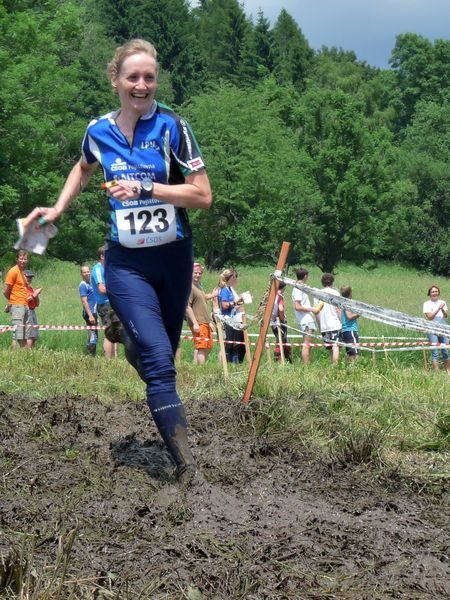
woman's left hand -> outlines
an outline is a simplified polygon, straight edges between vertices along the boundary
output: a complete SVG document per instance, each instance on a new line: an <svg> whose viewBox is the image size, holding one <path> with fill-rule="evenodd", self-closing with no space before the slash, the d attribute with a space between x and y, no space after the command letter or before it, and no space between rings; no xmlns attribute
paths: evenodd
<svg viewBox="0 0 450 600"><path fill-rule="evenodd" d="M136 199L140 197L141 187L139 181L116 180L118 181L108 189L108 194L119 201L123 201L129 199Z"/></svg>

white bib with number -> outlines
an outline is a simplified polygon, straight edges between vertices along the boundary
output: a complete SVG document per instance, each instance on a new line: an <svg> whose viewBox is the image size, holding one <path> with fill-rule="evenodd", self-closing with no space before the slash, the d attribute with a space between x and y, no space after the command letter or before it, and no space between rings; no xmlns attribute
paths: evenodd
<svg viewBox="0 0 450 600"><path fill-rule="evenodd" d="M120 244L129 248L133 248L155 246L166 244L175 241L177 233L176 213L174 205L162 202L149 205L142 206L124 206L116 208L116 215L118 234Z"/></svg>

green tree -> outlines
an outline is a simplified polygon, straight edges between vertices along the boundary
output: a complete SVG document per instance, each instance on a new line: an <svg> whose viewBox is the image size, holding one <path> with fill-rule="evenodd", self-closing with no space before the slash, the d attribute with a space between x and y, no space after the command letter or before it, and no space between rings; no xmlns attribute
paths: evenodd
<svg viewBox="0 0 450 600"><path fill-rule="evenodd" d="M251 26L241 6L237 0L204 0L196 11L198 37L206 55L209 79L216 82L220 80L238 81L243 56L248 40L248 36Z"/></svg>
<svg viewBox="0 0 450 600"><path fill-rule="evenodd" d="M449 100L450 87L448 75L450 67L450 40L436 40L434 45L425 37L411 33L397 36L396 43L391 56L390 63L395 73L396 79L396 92L393 96L392 102L397 114L397 129L402 130L408 125L414 115L416 104L421 100L441 103Z"/></svg>
<svg viewBox="0 0 450 600"><path fill-rule="evenodd" d="M332 271L340 261L345 260L360 263L369 257L379 235L378 231L379 223L392 208L387 202L394 179L394 174L391 164L394 155L389 131L381 128L371 133L360 103L352 96L341 91L326 91L319 88L311 88L302 98L298 108L299 144L305 149L312 160L314 178L318 193L313 218L315 233L313 241L313 261L325 271Z"/></svg>
<svg viewBox="0 0 450 600"><path fill-rule="evenodd" d="M279 83L292 83L301 89L305 87L306 80L308 76L314 60L314 52L310 47L300 28L286 10L282 9L279 15L272 32L273 40L273 58L274 64L273 73Z"/></svg>
<svg viewBox="0 0 450 600"><path fill-rule="evenodd" d="M411 181L414 192L399 205L397 211L395 258L434 273L446 276L450 276L450 239L449 234L450 212L450 107L448 102L441 105L434 102L419 102L413 120L407 131L401 150L401 168L403 175Z"/></svg>
<svg viewBox="0 0 450 600"><path fill-rule="evenodd" d="M210 211L193 213L192 220L194 226L197 254L205 256L209 265L220 266L228 261L260 261L275 256L284 237L303 236L302 230L298 229L307 217L305 213L309 198L308 157L297 148L294 134L284 127L277 101L272 101L275 82L263 81L252 90L244 90L228 84L220 85L209 93L195 98L185 108L186 115L193 126L202 147L213 189L214 202Z"/></svg>
<svg viewBox="0 0 450 600"><path fill-rule="evenodd" d="M256 26L249 28L243 48L242 53L242 60L239 77L241 84L253 85L257 81L271 74L273 70L273 39L269 22L264 16L262 12L259 12Z"/></svg>
<svg viewBox="0 0 450 600"><path fill-rule="evenodd" d="M80 48L84 47L83 9L75 2L69 1L62 3L55 1L46 3L46 10L36 7L8 13L4 10L0 11L0 30L1 34L0 63L3 84L0 89L0 112L2 116L0 147L0 170L4 191L2 202L4 211L0 217L0 230L2 242L2 252L7 252L18 237L13 219L24 216L35 206L52 204L69 169L78 155L86 120L80 116L80 87L81 75ZM85 248L87 241L79 234L76 239L52 244L52 251L63 250L61 258L72 256L78 248ZM90 210L88 215L91 232L100 231L99 210ZM78 221L83 216L75 211L72 217ZM97 92L101 92L101 85L97 85Z"/></svg>

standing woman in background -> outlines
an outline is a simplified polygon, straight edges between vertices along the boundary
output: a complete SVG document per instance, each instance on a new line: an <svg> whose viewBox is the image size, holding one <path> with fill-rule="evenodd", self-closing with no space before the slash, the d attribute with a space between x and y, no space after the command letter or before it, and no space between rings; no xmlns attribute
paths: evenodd
<svg viewBox="0 0 450 600"><path fill-rule="evenodd" d="M430 299L424 302L423 307L423 311L425 318L436 323L440 323L445 324L448 316L448 307L446 302L440 299L440 287L433 285L428 290L427 294ZM447 345L449 344L449 338L431 333L427 335L429 341L432 345L436 345L439 343ZM450 368L449 349L442 347L441 352L445 367L448 373L450 373ZM434 370L439 370L439 352L437 348L433 348L431 351L432 359L432 365Z"/></svg>
<svg viewBox="0 0 450 600"><path fill-rule="evenodd" d="M241 305L243 304L243 300L234 289L238 278L237 272L233 269L225 269L220 275L218 286L218 301L220 313L224 316L229 318L228 322L224 319L225 345L225 350L227 362L232 363L239 363L243 362L245 355L244 335L242 329L236 329L231 325L231 321L238 323L242 323L242 318L239 314Z"/></svg>
<svg viewBox="0 0 450 600"><path fill-rule="evenodd" d="M196 465L188 444L185 410L177 393L174 357L179 342L185 310L191 289L193 262L192 235L186 209L208 209L212 201L211 189L198 144L188 124L169 108L155 100L159 68L155 47L145 40L135 39L118 48L108 66L108 72L112 88L120 103L120 107L90 122L83 140L81 157L70 173L55 205L38 209L41 223L55 221L86 186L97 167L101 166L105 181L102 185L106 192L109 205L110 225L106 240L105 263L105 282L111 306L122 323L126 355L147 385L147 402L156 425L176 465L178 480L184 484L190 483L196 471Z"/></svg>

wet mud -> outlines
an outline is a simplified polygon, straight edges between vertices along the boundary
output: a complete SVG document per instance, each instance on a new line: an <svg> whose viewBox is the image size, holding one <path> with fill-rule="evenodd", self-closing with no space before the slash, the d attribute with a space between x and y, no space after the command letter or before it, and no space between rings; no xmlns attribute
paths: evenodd
<svg viewBox="0 0 450 600"><path fill-rule="evenodd" d="M204 475L189 489L180 489L173 476L173 465L160 441L145 403L123 402L108 407L97 400L77 397L34 399L0 394L0 598L33 591L36 598L70 598L262 600L305 599L442 599L450 597L449 500L445 493L431 494L369 465L339 465L316 457L287 438L257 438L245 421L245 415L236 400L186 401L193 450Z"/></svg>

